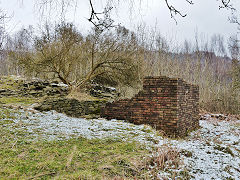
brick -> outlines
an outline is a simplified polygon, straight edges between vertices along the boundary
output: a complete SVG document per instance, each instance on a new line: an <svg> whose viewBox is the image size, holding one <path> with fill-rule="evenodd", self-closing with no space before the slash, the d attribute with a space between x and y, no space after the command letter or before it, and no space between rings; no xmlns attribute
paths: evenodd
<svg viewBox="0 0 240 180"><path fill-rule="evenodd" d="M111 103L107 103L105 107L101 111L101 116L110 119L124 119L132 123L137 124L148 124L152 126L158 130L162 130L169 135L174 136L182 136L186 135L189 130L193 130L199 127L199 87L195 85L189 84L181 79L177 78L170 78L162 76L156 77L145 77L143 83L143 90L141 91L131 99L125 99L121 100Z"/></svg>

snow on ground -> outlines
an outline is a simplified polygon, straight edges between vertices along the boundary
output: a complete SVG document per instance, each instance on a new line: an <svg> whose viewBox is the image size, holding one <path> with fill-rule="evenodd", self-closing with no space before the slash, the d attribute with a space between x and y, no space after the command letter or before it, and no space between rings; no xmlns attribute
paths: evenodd
<svg viewBox="0 0 240 180"><path fill-rule="evenodd" d="M39 112L35 113L28 111L20 110L20 113L16 114L17 118L13 120L15 124L20 124L19 129L25 129L37 138L43 138L48 140L69 138L78 136L82 136L88 138L119 138L125 140L134 140L139 142L149 148L156 147L166 144L175 148L182 152L188 152L187 155L181 154L184 163L185 164L175 171L180 171L181 168L187 170L191 179L240 179L240 120L231 121L223 120L220 121L211 117L210 115L205 115L205 120L201 120L200 123L201 128L193 132L186 139L171 139L163 138L155 131L148 126L144 125L135 125L122 121L117 120L93 119L89 120L81 118L77 118L67 117L66 115L52 111L41 113ZM159 178L168 175L168 173L159 171ZM10 124L8 128L12 128Z"/></svg>
<svg viewBox="0 0 240 180"><path fill-rule="evenodd" d="M69 117L64 114L54 111L50 111L41 113L35 113L28 111L20 110L20 113L14 114L18 117L12 121L16 124L20 124L17 129L25 129L37 138L42 138L47 140L62 139L68 139L72 137L81 136L89 139L94 138L112 138L129 140L130 139L138 141L143 144L147 143L149 146L163 139L162 137L156 135L156 131L153 133L145 133L148 132L154 132L150 126L143 125L139 125L139 126L119 120L112 120L110 121L102 118L96 119L91 119L77 118Z"/></svg>
<svg viewBox="0 0 240 180"><path fill-rule="evenodd" d="M182 141L172 140L171 143L178 148L186 150L192 152L192 157L184 157L184 163L190 171L190 174L196 179L240 179L240 121L235 122L219 121L221 122L204 120L199 122L202 128L195 132L191 133L190 137Z"/></svg>

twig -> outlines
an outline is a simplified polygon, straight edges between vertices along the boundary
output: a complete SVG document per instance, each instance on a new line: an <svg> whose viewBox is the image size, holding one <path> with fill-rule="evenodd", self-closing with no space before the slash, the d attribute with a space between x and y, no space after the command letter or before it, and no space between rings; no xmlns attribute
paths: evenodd
<svg viewBox="0 0 240 180"><path fill-rule="evenodd" d="M71 165L72 160L76 151L77 147L78 146L74 145L72 153L69 155L68 160L66 164L66 168L68 169Z"/></svg>
<svg viewBox="0 0 240 180"><path fill-rule="evenodd" d="M13 149L16 144L18 140L17 140L13 143L12 148Z"/></svg>
<svg viewBox="0 0 240 180"><path fill-rule="evenodd" d="M232 6L233 5L229 3L231 3L231 0L221 0L222 4L222 6L219 6L219 10L220 9L224 8L229 9L233 11L237 10Z"/></svg>
<svg viewBox="0 0 240 180"><path fill-rule="evenodd" d="M18 140L18 139L13 143L12 148L13 149L16 144ZM13 135L16 137L17 133L17 132ZM15 137L15 139L16 139L16 138Z"/></svg>
<svg viewBox="0 0 240 180"><path fill-rule="evenodd" d="M177 22L175 18L175 15L180 15L182 17L186 17L187 15L188 14L183 14L177 9L172 5L169 4L168 0L165 0L165 2L170 12L171 18L173 18L177 25ZM186 2L192 5L194 4L192 0L185 0Z"/></svg>
<svg viewBox="0 0 240 180"><path fill-rule="evenodd" d="M55 172L48 172L44 173L41 173L35 176L27 178L28 180L33 179L34 179L44 176L49 175L53 175L57 173Z"/></svg>

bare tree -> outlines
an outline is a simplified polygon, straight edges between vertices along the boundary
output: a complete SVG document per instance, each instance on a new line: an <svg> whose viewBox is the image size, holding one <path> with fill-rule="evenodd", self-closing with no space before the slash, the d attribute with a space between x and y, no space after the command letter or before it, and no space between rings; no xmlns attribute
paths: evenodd
<svg viewBox="0 0 240 180"><path fill-rule="evenodd" d="M137 78L136 74L137 70L137 64L135 60L137 48L137 43L134 34L123 27L119 27L114 31L99 32L95 29L92 33L85 37L81 35L73 25L68 23L63 23L51 28L48 24L40 37L36 37L34 43L34 48L29 50L25 48L21 48L12 53L12 57L19 60L19 62L28 74L35 73L35 74L53 76L59 78L64 83L69 85L74 90L84 88L86 84L92 80L101 78L109 80L118 84L132 85L137 82Z"/></svg>
<svg viewBox="0 0 240 180"><path fill-rule="evenodd" d="M18 62L18 58L17 56L13 56L13 54L19 54L31 51L33 48L33 30L32 26L30 26L26 28L22 28L12 36L8 35L6 39L5 47L5 51L6 51L10 58L8 58L6 57L7 60L8 70L10 74L21 75L22 75L23 71L21 67L19 66Z"/></svg>
<svg viewBox="0 0 240 180"><path fill-rule="evenodd" d="M240 42L237 36L237 35L230 37L229 42L229 48L232 58L232 69L233 85L234 89L240 89Z"/></svg>
<svg viewBox="0 0 240 180"><path fill-rule="evenodd" d="M0 74L2 74L6 75L7 73L7 67L6 56L6 52L3 47L4 47L4 43L6 38L5 23L6 19L8 18L5 12L1 9L0 10L0 65L1 63L0 68Z"/></svg>

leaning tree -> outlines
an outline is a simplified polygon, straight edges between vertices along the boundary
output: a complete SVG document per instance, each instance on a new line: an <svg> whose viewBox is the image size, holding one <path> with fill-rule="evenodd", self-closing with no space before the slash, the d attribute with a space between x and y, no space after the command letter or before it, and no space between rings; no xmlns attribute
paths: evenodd
<svg viewBox="0 0 240 180"><path fill-rule="evenodd" d="M46 25L40 36L34 37L34 43L31 49L20 47L11 52L10 57L13 59L18 60L18 64L23 68L25 73L29 75L40 76L44 76L47 78L58 78L64 83L70 86L71 90L81 90L90 82L94 80L101 80L107 82L111 82L117 85L133 85L138 82L139 79L137 73L141 70L139 61L141 62L138 51L140 48L134 33L121 26L117 27L110 31L100 31L95 27L90 34L84 36L75 28L73 24L67 23L62 23L53 27Z"/></svg>

